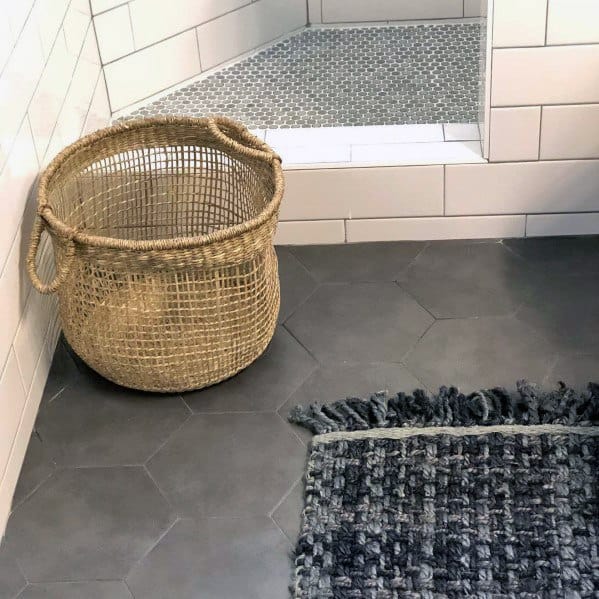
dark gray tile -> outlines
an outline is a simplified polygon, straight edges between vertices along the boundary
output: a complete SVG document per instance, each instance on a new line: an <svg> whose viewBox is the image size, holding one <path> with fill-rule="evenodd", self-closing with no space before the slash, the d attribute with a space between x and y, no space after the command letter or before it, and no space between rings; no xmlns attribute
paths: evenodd
<svg viewBox="0 0 599 599"><path fill-rule="evenodd" d="M526 379L536 383L541 383L553 363L556 352L545 340L530 327L510 316L436 321L407 358L406 365L430 390L436 390L442 385L455 385L465 392L496 386L513 388L517 380Z"/></svg>
<svg viewBox="0 0 599 599"><path fill-rule="evenodd" d="M310 296L316 287L316 283L312 277L305 268L290 251L287 247L276 247L279 267L279 275L281 291L281 305L279 317L279 321L283 322L289 318L297 308L302 303Z"/></svg>
<svg viewBox="0 0 599 599"><path fill-rule="evenodd" d="M584 353L599 349L599 276L570 276L546 273L532 295L517 312L518 318L531 325L552 344L560 347L562 352Z"/></svg>
<svg viewBox="0 0 599 599"><path fill-rule="evenodd" d="M5 541L0 540L0 597L4 599L12 599L18 595L21 590L25 587L26 581L13 555L9 550Z"/></svg>
<svg viewBox="0 0 599 599"><path fill-rule="evenodd" d="M289 557L290 549L288 542L268 517L263 516L238 519L223 518L198 520L180 520L151 552L135 567L126 579L135 599L231 599L235 598L252 599L280 599L289 596L287 588L291 578L292 565Z"/></svg>
<svg viewBox="0 0 599 599"><path fill-rule="evenodd" d="M432 317L405 292L393 283L330 284L322 285L298 310L286 323L286 327L321 361L396 362L409 350L433 321Z"/></svg>
<svg viewBox="0 0 599 599"><path fill-rule="evenodd" d="M299 246L291 250L319 282L358 282L395 281L400 273L409 265L424 247L425 243L415 242L384 242L380 243L358 243L354 244Z"/></svg>
<svg viewBox="0 0 599 599"><path fill-rule="evenodd" d="M323 404L332 402L349 397L359 397L366 398L379 391L385 390L395 394L400 391L411 392L416 388L420 388L424 385L410 373L407 368L395 363L377 363L373 364L361 363L350 363L332 364L328 363L320 366L299 388L279 410L282 417L286 419L291 409L297 405L306 405L316 402ZM311 439L312 433L306 429L292 425L299 436L307 442Z"/></svg>
<svg viewBox="0 0 599 599"><path fill-rule="evenodd" d="M272 514L273 519L285 534L291 543L295 545L300 531L302 514L304 507L304 480L302 479L296 484L288 495Z"/></svg>
<svg viewBox="0 0 599 599"><path fill-rule="evenodd" d="M34 584L27 587L21 595L19 595L19 599L133 599L125 583L120 581L95 581L91 582L71 582Z"/></svg>
<svg viewBox="0 0 599 599"><path fill-rule="evenodd" d="M227 517L267 514L278 502L302 473L305 460L305 448L276 413L230 413L193 416L148 463L148 468L160 487L182 516Z"/></svg>
<svg viewBox="0 0 599 599"><path fill-rule="evenodd" d="M599 274L599 236L586 236L584 237L559 237L512 239L502 242L510 249L543 271L553 274Z"/></svg>
<svg viewBox="0 0 599 599"><path fill-rule="evenodd" d="M179 396L164 396L128 390L106 381L95 375L86 373L82 375L53 401L45 406L38 415L37 429L45 446L60 466L98 466L142 464L184 421L189 415L189 411Z"/></svg>
<svg viewBox="0 0 599 599"><path fill-rule="evenodd" d="M139 467L120 468L115 467L60 470L12 514L7 527L7 535L10 546L26 578L31 582L81 581L102 579L117 580L124 578L132 565L144 555L173 521L171 509L143 468Z"/></svg>
<svg viewBox="0 0 599 599"><path fill-rule="evenodd" d="M500 315L513 313L530 292L532 283L530 269L527 263L513 254L500 243L438 242L429 245L400 277L400 285L414 296L418 302L438 318L454 318L489 315Z"/></svg>
<svg viewBox="0 0 599 599"><path fill-rule="evenodd" d="M34 432L31 436L26 454L15 491L13 501L13 507L18 505L53 473L55 469L55 464L45 444L42 443L38 435Z"/></svg>
<svg viewBox="0 0 599 599"><path fill-rule="evenodd" d="M594 354L570 355L560 356L552 369L546 379L546 385L553 386L560 381L573 388L580 390L586 390L588 383L592 382L599 383L599 352Z"/></svg>
<svg viewBox="0 0 599 599"><path fill-rule="evenodd" d="M50 401L67 386L77 378L79 371L77 364L77 360L67 346L62 336L57 345L43 394L43 401Z"/></svg>
<svg viewBox="0 0 599 599"><path fill-rule="evenodd" d="M184 399L194 412L261 411L276 410L288 398L316 367L316 362L308 353L284 328L280 327L277 330L271 343L264 354L255 362L246 369L229 380L206 389L185 394Z"/></svg>

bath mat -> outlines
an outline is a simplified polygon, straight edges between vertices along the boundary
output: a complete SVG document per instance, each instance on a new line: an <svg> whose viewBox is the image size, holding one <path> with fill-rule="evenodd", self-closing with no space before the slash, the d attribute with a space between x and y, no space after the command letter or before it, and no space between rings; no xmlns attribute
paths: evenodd
<svg viewBox="0 0 599 599"><path fill-rule="evenodd" d="M501 389L485 390L466 396L454 388L443 388L433 397L422 391L390 397L380 393L368 400L350 399L325 406L296 407L289 419L317 433L312 442L306 476L306 501L296 553L296 568L292 591L294 599L456 599L470 596L482 599L598 598L599 592L599 384L589 384L588 392L578 393L562 385L554 391L544 394L522 381L513 395Z"/></svg>

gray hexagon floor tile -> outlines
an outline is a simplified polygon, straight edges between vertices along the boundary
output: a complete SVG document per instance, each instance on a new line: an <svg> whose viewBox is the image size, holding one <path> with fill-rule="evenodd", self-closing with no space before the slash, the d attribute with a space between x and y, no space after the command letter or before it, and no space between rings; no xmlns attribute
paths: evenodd
<svg viewBox="0 0 599 599"><path fill-rule="evenodd" d="M552 344L559 345L564 352L583 353L599 349L599 276L569 276L551 273L547 271L532 295L517 312L518 318L530 324Z"/></svg>
<svg viewBox="0 0 599 599"><path fill-rule="evenodd" d="M231 599L235 598L252 599L280 599L288 596L287 588L290 581L292 568L289 555L291 549L288 541L269 518L263 516L239 519L222 518L178 521L156 547L135 567L127 578L127 583L136 599Z"/></svg>
<svg viewBox="0 0 599 599"><path fill-rule="evenodd" d="M28 586L19 597L18 599L133 599L131 594L125 583L120 581L94 581L90 582L74 582L35 584Z"/></svg>
<svg viewBox="0 0 599 599"><path fill-rule="evenodd" d="M269 513L303 472L306 456L305 448L276 413L230 413L192 416L183 426L148 463L148 468L159 486L181 515L196 517L235 517Z"/></svg>
<svg viewBox="0 0 599 599"><path fill-rule="evenodd" d="M0 540L0 597L4 599L12 599L17 596L27 583L13 555L9 550L6 541Z"/></svg>
<svg viewBox="0 0 599 599"><path fill-rule="evenodd" d="M304 480L302 479L296 483L290 492L272 514L273 519L285 534L294 547L299 534L301 524L301 518L304 505Z"/></svg>
<svg viewBox="0 0 599 599"><path fill-rule="evenodd" d="M352 396L365 398L381 390L386 390L393 394L401 391L410 392L417 388L422 388L423 384L406 368L396 363L350 363L332 364L328 363L320 366L298 389L278 411L285 420L291 409L297 405L307 405L314 402L329 403ZM290 425L305 442L309 442L312 436L311 432L304 428L294 425Z"/></svg>
<svg viewBox="0 0 599 599"><path fill-rule="evenodd" d="M419 303L427 309L437 318L456 318L489 315L500 315L513 313L530 292L532 283L530 269L526 262L498 243L438 242L430 245L419 254L417 258L399 278L400 285L415 297Z"/></svg>
<svg viewBox="0 0 599 599"><path fill-rule="evenodd" d="M599 236L586 236L584 237L555 237L541 238L509 239L502 242L510 249L541 270L549 271L553 274L562 274L569 275L574 272L578 274L599 274Z"/></svg>
<svg viewBox="0 0 599 599"><path fill-rule="evenodd" d="M319 282L356 282L395 281L403 270L411 263L426 244L419 242L382 242L380 243L363 243L332 245L297 246L291 250Z"/></svg>
<svg viewBox="0 0 599 599"><path fill-rule="evenodd" d="M48 582L122 579L133 565L148 551L174 520L172 510L142 467L113 468L61 469L10 516L7 531L8 542L27 580L31 582Z"/></svg>
<svg viewBox="0 0 599 599"><path fill-rule="evenodd" d="M79 374L79 370L75 359L66 346L65 340L61 337L57 345L44 391L42 401L50 401L77 378Z"/></svg>
<svg viewBox="0 0 599 599"><path fill-rule="evenodd" d="M287 247L276 247L277 252L281 293L281 305L279 317L279 322L285 322L297 308L300 305L311 295L316 287L316 283L306 269L291 252Z"/></svg>
<svg viewBox="0 0 599 599"><path fill-rule="evenodd" d="M246 369L234 377L224 382L206 389L185 394L184 399L194 412L262 411L275 410L285 401L310 374L316 366L316 362L302 346L283 327L279 327L265 353Z"/></svg>
<svg viewBox="0 0 599 599"><path fill-rule="evenodd" d="M546 384L551 387L556 385L560 381L573 388L581 390L586 390L588 383L592 382L599 383L599 351L594 354L570 355L560 356L546 378Z"/></svg>
<svg viewBox="0 0 599 599"><path fill-rule="evenodd" d="M14 495L13 502L13 507L17 506L41 484L50 477L55 470L55 464L46 445L42 443L38 435L34 432L31 436Z"/></svg>
<svg viewBox="0 0 599 599"><path fill-rule="evenodd" d="M128 390L110 383L91 373L82 373L75 383L66 388L60 395L41 410L38 416L37 427L42 440L57 463L62 466L99 466L143 464L151 455L189 416L189 411L179 396L164 396Z"/></svg>
<svg viewBox="0 0 599 599"><path fill-rule="evenodd" d="M321 361L395 362L400 360L432 323L433 318L406 293L394 283L380 282L381 283L328 284L320 286L315 292L284 325Z"/></svg>
<svg viewBox="0 0 599 599"><path fill-rule="evenodd" d="M429 389L436 390L442 385L457 385L464 393L495 386L513 388L517 380L525 378L536 383L541 383L554 362L556 350L532 328L511 316L507 317L487 317L475 319L437 320L406 359L406 365Z"/></svg>

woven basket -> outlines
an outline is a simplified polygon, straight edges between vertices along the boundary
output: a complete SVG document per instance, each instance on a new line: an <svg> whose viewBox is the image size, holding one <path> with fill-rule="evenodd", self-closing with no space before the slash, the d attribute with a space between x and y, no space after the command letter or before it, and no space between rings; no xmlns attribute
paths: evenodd
<svg viewBox="0 0 599 599"><path fill-rule="evenodd" d="M91 368L120 385L150 391L173 392L200 388L228 378L250 364L265 350L276 328L280 299L277 266L273 240L284 185L280 159L269 147L233 121L224 118L206 119L167 117L125 122L89 135L62 151L44 172L39 185L38 217L33 231L27 263L32 282L40 293L58 292L63 331L72 348ZM36 271L36 256L44 229L52 237L57 275L50 284L41 283Z"/></svg>

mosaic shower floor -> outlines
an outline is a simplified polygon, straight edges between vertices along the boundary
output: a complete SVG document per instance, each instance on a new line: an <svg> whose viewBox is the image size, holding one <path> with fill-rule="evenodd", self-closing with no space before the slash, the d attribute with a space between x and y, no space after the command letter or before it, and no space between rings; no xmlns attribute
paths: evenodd
<svg viewBox="0 0 599 599"><path fill-rule="evenodd" d="M479 82L480 23L457 23L339 28L309 28L244 60L193 83L137 110L129 116L180 114L199 116L222 114L241 120L249 127L257 129L417 124L472 123L477 121Z"/></svg>

